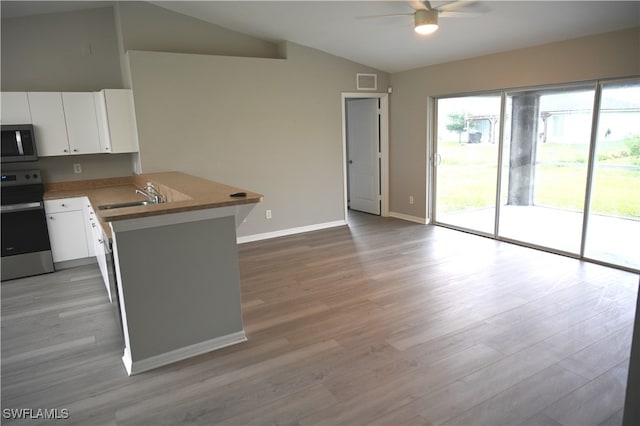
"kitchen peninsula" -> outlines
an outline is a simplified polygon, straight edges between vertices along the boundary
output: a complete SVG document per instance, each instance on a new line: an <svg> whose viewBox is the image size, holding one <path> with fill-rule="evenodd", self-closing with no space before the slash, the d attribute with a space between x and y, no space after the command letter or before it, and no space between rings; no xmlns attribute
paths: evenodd
<svg viewBox="0 0 640 426"><path fill-rule="evenodd" d="M44 199L49 201L75 197L87 197L99 221L112 243L117 283L117 293L125 343L123 359L128 374L134 374L247 340L242 322L236 235L236 230L256 204L262 200L262 195L178 172L139 174L129 177L76 182L54 183L46 186ZM146 201L146 197L135 191L144 187L151 182L165 202L154 204L126 206L126 203Z"/></svg>

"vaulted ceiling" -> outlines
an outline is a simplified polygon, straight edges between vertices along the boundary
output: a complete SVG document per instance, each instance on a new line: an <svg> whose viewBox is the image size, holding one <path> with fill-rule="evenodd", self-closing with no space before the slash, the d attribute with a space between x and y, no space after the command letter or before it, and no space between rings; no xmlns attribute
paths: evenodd
<svg viewBox="0 0 640 426"><path fill-rule="evenodd" d="M467 17L440 18L440 27L436 33L422 37L415 33L412 12L416 2L404 1L172 1L153 2L159 6L261 38L275 41L286 40L314 48L389 72L395 72L440 63L627 28L640 26L640 1L461 1L449 6L463 12L473 12ZM374 18L369 16L409 13L409 15ZM433 1L431 5L436 7L453 2Z"/></svg>
<svg viewBox="0 0 640 426"><path fill-rule="evenodd" d="M415 33L412 13L417 2L413 1L157 1L151 2L164 8L270 41L290 41L317 49L389 72L396 72L446 62L633 27L640 27L640 1L445 1L432 1L431 6L449 8L469 14L465 17L440 17L440 28L433 35L421 36ZM114 2L22 2L2 1L2 17L102 6ZM374 17L395 14L400 16Z"/></svg>

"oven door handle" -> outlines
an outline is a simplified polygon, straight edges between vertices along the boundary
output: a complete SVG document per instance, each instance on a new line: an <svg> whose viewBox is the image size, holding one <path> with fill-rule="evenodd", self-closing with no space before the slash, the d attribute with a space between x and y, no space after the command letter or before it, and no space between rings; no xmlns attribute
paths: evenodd
<svg viewBox="0 0 640 426"><path fill-rule="evenodd" d="M0 213L16 212L33 210L44 209L43 202L32 202L30 203L24 203L18 204L4 205L0 206Z"/></svg>

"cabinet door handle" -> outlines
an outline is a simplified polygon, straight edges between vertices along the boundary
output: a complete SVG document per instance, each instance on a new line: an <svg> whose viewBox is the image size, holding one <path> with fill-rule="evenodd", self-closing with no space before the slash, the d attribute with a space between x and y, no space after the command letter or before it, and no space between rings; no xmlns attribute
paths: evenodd
<svg viewBox="0 0 640 426"><path fill-rule="evenodd" d="M69 151L66 149L65 149L62 151L66 153Z"/></svg>
<svg viewBox="0 0 640 426"><path fill-rule="evenodd" d="M73 149L73 152L78 152L78 149Z"/></svg>

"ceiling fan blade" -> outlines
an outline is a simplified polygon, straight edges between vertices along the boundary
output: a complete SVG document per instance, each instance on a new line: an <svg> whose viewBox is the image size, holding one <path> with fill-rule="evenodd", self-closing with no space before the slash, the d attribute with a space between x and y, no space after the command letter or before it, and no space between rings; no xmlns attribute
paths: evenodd
<svg viewBox="0 0 640 426"><path fill-rule="evenodd" d="M481 15L481 13L477 12L472 12L452 11L443 11L439 13L439 17L446 18L472 18L477 17Z"/></svg>
<svg viewBox="0 0 640 426"><path fill-rule="evenodd" d="M356 17L356 19L361 20L372 19L376 19L392 17L401 17L412 16L415 14L413 13L398 13L394 14L386 14L378 15L362 16Z"/></svg>
<svg viewBox="0 0 640 426"><path fill-rule="evenodd" d="M476 1L469 0L471 1L454 0L452 1L444 2L444 3L434 7L437 9L442 12L443 11L457 9L461 7L464 7L464 4L469 3L473 3Z"/></svg>
<svg viewBox="0 0 640 426"><path fill-rule="evenodd" d="M475 0L457 0L455 1L450 1L435 8L441 12L466 12L480 14L488 12L488 8L480 2Z"/></svg>
<svg viewBox="0 0 640 426"><path fill-rule="evenodd" d="M428 1L413 0L408 2L411 7L415 10L430 10L431 8L430 2Z"/></svg>

